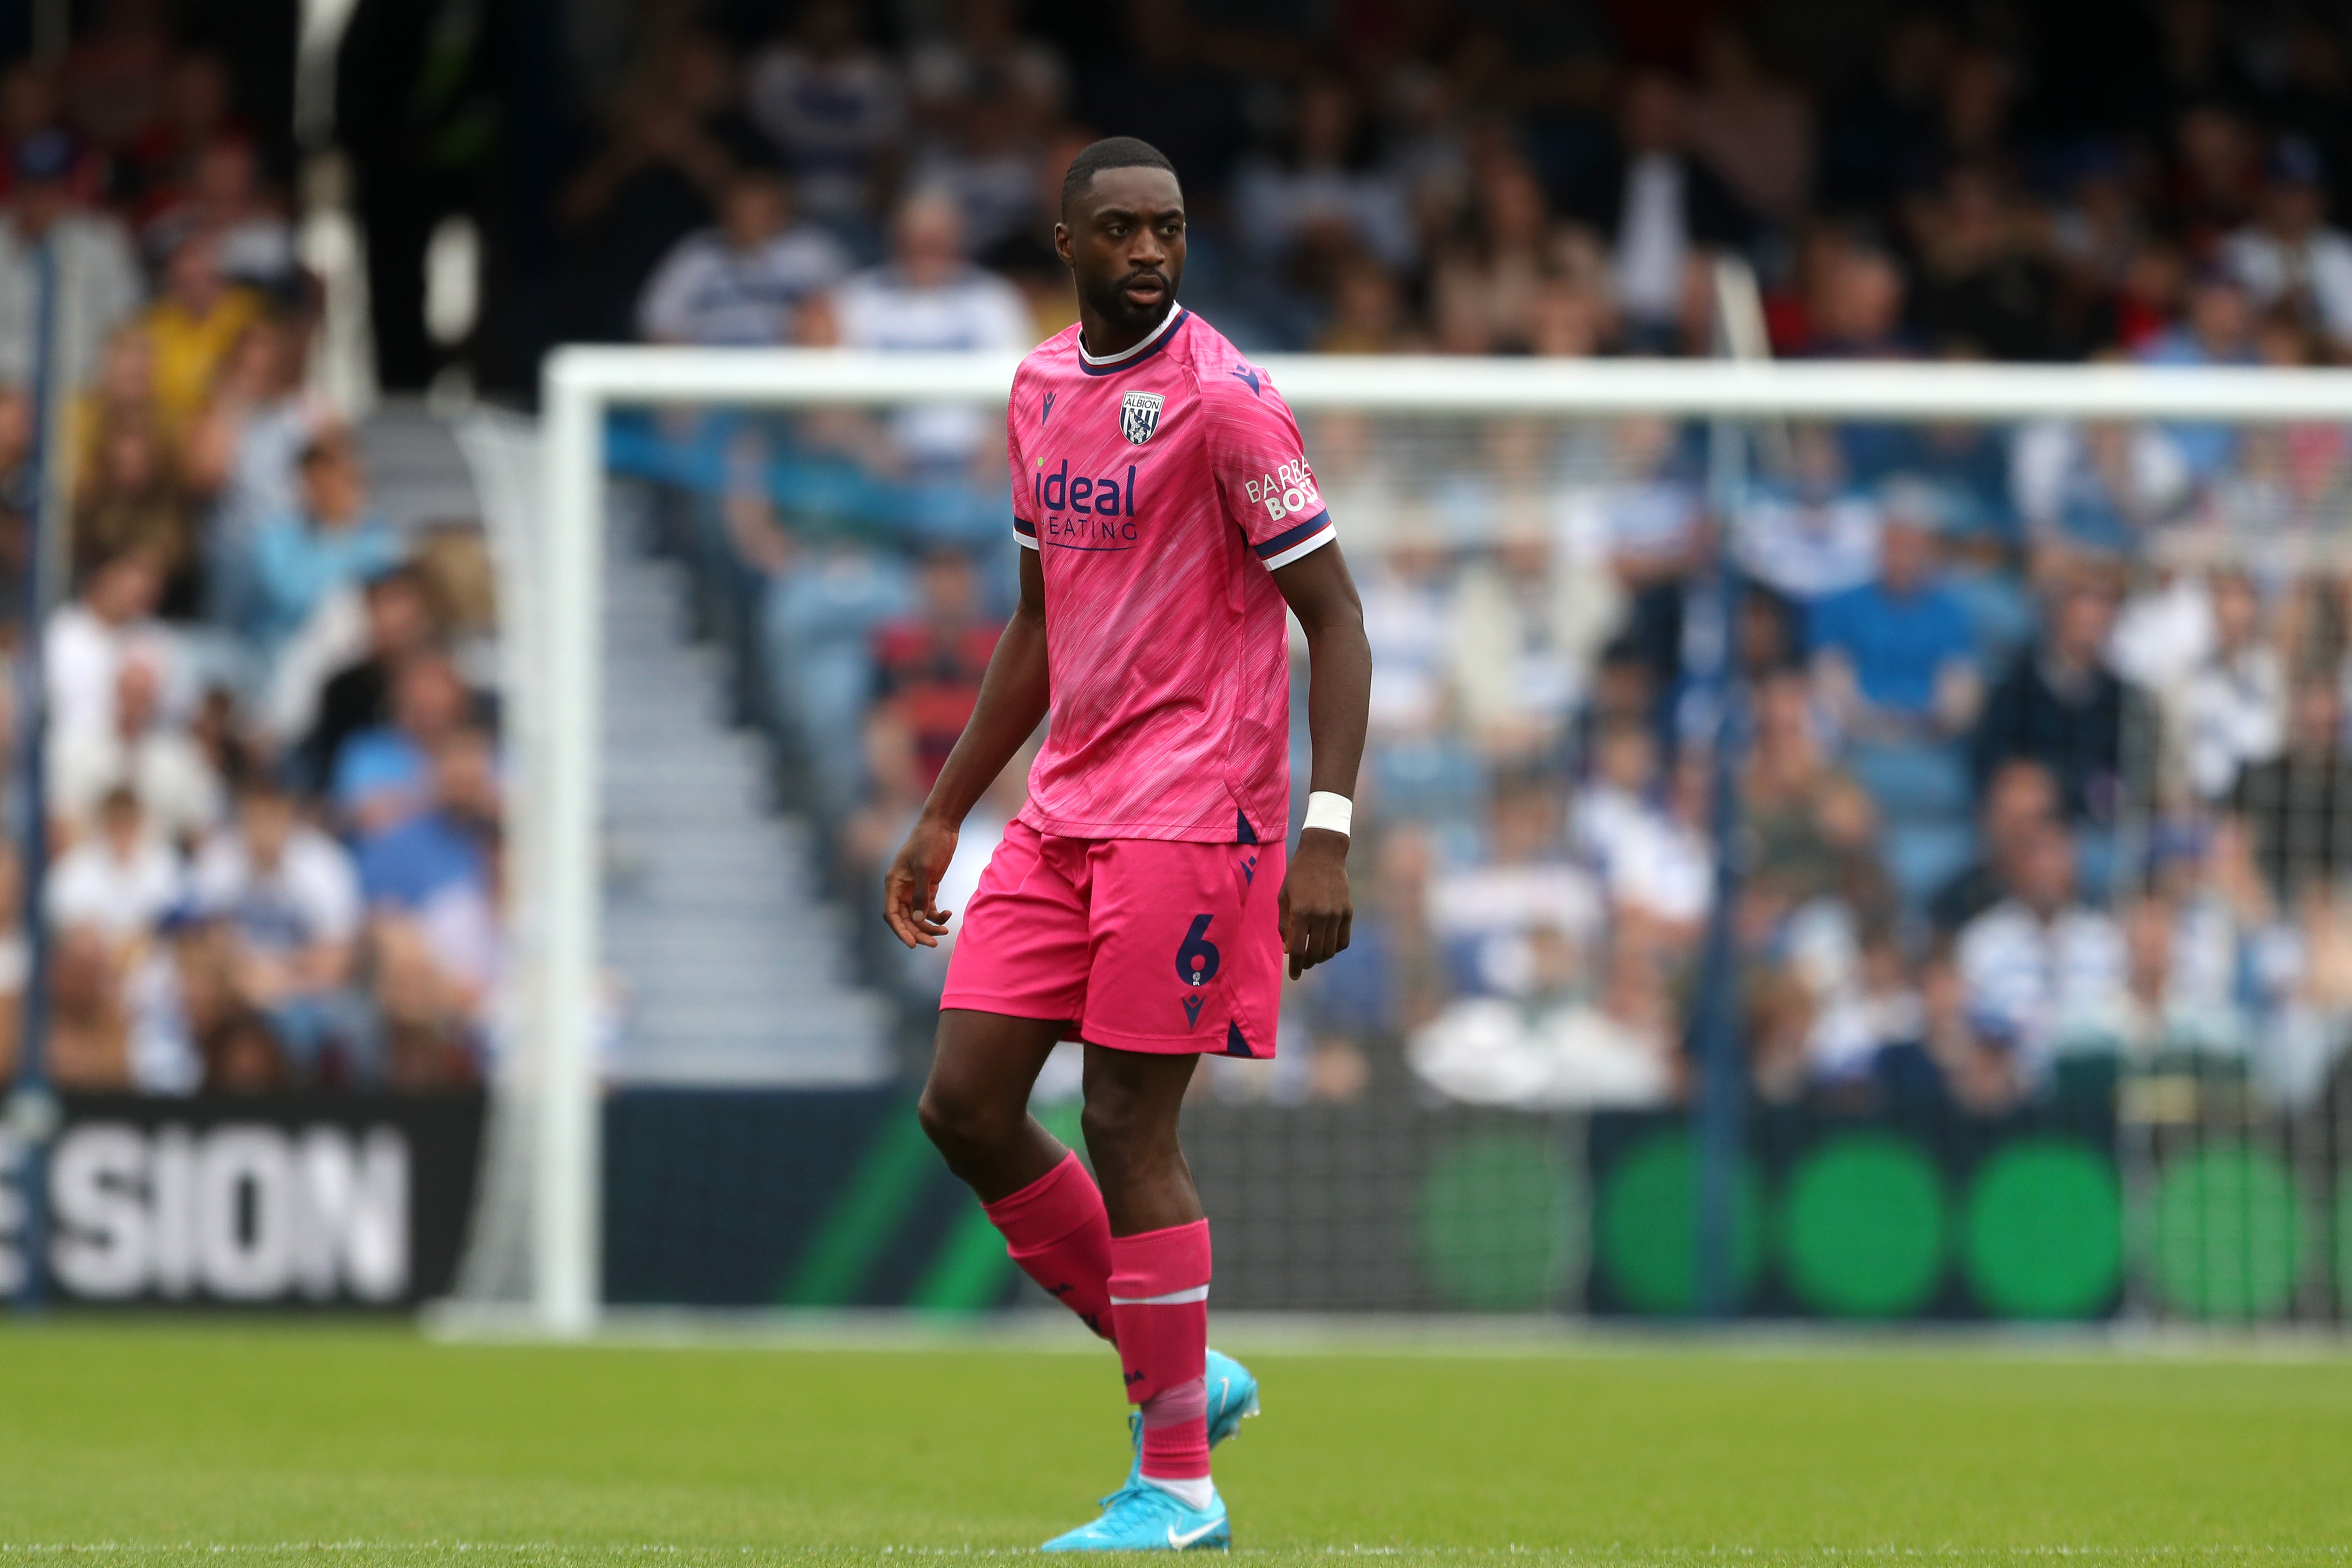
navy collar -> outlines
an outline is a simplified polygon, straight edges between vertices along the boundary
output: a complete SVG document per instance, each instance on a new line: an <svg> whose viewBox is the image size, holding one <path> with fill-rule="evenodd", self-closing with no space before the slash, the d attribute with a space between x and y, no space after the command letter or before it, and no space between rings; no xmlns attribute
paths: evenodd
<svg viewBox="0 0 2352 1568"><path fill-rule="evenodd" d="M1090 375L1108 375L1125 370L1151 357L1164 348L1190 314L1180 305L1175 305L1154 330L1130 348L1117 354L1100 357L1093 356L1086 350L1082 329L1076 342L1082 371Z"/></svg>

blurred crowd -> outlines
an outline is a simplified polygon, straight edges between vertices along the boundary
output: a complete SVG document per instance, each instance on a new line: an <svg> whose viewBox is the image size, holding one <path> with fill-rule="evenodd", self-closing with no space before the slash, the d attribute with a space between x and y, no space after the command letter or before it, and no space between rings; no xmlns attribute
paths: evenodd
<svg viewBox="0 0 2352 1568"><path fill-rule="evenodd" d="M472 519L392 523L373 500L365 451L335 410L305 389L321 291L299 263L289 202L269 180L221 57L173 47L155 7L125 5L53 67L11 66L0 84L0 654L8 663L6 846L0 849L0 1077L15 1072L35 955L46 953L45 1070L62 1090L246 1092L287 1088L435 1090L479 1082L498 994L500 804L492 708L480 688L494 612L486 554ZM52 493L60 501L48 614L33 623L43 249L71 300L56 340ZM26 845L46 842L42 943L25 928ZM34 697L48 718L38 777L23 768Z"/></svg>
<svg viewBox="0 0 2352 1568"><path fill-rule="evenodd" d="M1308 419L1307 446L1364 590L1376 660L1372 745L1359 792L1355 946L1294 990L1277 1064L1215 1064L1218 1092L1347 1100L1387 1080L1479 1103L1663 1106L1689 1096L1707 939L1730 850L1737 1033L1759 1099L1854 1109L2108 1103L2121 1071L2180 1065L2256 1103L2302 1104L2326 1092L2352 1035L2347 695L2352 685L2352 563L2339 548L2352 465L2336 428L1765 425L1745 438L1746 486L1712 491L1707 434L1664 423ZM1254 348L1563 355L1708 352L1718 329L1710 262L1737 256L1758 276L1766 335L1781 356L2137 360L2150 366L2332 363L2352 346L2352 242L2330 224L2344 176L2341 23L2301 9L2154 4L2113 39L2084 122L2009 12L1888 16L1836 85L1775 70L1774 8L1716 13L1630 47L1626 13L1552 5L1343 5L1296 48L1171 0L1129 5L1117 61L1073 59L1003 0L949 5L905 47L850 5L816 0L735 68L716 36L681 22L621 98L593 190L610 211L697 160L714 224L682 229L628 290L633 330L652 340L1017 350L1070 321L1076 306L1047 247L1063 162L1097 131L1152 137L1184 171L1194 221L1185 299ZM1013 591L992 430L952 409L646 423L615 451L656 482L732 635L746 706L769 722L859 908L967 716ZM941 901L958 908L1021 798L1023 759L972 815ZM863 958L920 1024L944 964L873 941ZM693 82L700 140L667 115Z"/></svg>
<svg viewBox="0 0 2352 1568"><path fill-rule="evenodd" d="M1387 1076L1470 1103L1648 1106L1685 1099L1723 852L1721 791L1735 810L1737 1031L1759 1099L1859 1110L1938 1104L1990 1114L2031 1103L2105 1104L2125 1071L2187 1072L2250 1104L2309 1104L2342 1075L2352 1029L2352 566L2334 496L2352 457L2336 429L1765 427L1753 439L1754 479L1733 497L1709 494L1707 434L1659 421L1419 420L1322 415L1306 421L1307 444L1362 587L1375 659L1371 744L1358 793L1354 946L1293 989L1275 1066L1216 1063L1210 1080L1230 1093L1351 1099ZM786 452L808 432L770 426L733 490L682 509L744 594L747 674L837 858L830 869L845 899L867 898L970 712L1011 597L1009 551L976 552L948 536L891 549L778 501L809 481ZM1023 757L969 819L940 901L959 909L1022 799ZM865 959L920 1020L938 994L946 957L871 943ZM2137 470L2175 476L2144 507L2090 504ZM1294 693L1295 752L1304 779L1304 651ZM2218 447L2202 481L2178 449L2203 439Z"/></svg>
<svg viewBox="0 0 2352 1568"><path fill-rule="evenodd" d="M2309 493L2250 514L2238 491L2270 444L2299 444L2339 483L2342 433L2028 427L1926 431L1807 426L1758 433L1756 478L1731 497L1706 494L1704 438L1646 421L1577 430L1486 429L1481 452L1496 542L1465 549L1448 497L1350 458L1410 444L1335 442L1323 421L1325 487L1336 512L1353 486L1405 499L1359 552L1376 656L1375 742L1367 770L1372 912L1350 952L1300 998L1309 1057L1371 1052L1393 1032L1425 1087L1472 1103L1663 1105L1688 1095L1708 931L1729 858L1735 902L1719 914L1737 974L1734 1030L1759 1101L1859 1110L1936 1104L1995 1114L2026 1103L2106 1105L2124 1072L2184 1075L2250 1104L2310 1104L2341 1076L2352 1018L2343 969L2352 619L2339 512ZM2038 509L2048 448L2130 444L2167 472L2197 438L2219 443L2219 466L2133 516Z"/></svg>
<svg viewBox="0 0 2352 1568"><path fill-rule="evenodd" d="M651 3L638 8L632 57L560 199L572 246L554 291L563 335L731 343L897 340L919 313L925 338L1035 340L1075 319L1075 299L1050 247L1062 167L1096 134L1139 134L1169 152L1184 178L1193 222L1185 296L1246 349L1562 355L1711 352L1713 260L1740 257L1759 277L1771 345L1779 354L2053 360L2124 355L2168 364L2332 361L2352 347L2352 241L2331 221L2347 196L2347 25L2326 7L2151 0L2072 22L2009 6L1863 8L1840 25L1817 6L1648 7L1539 0L1366 0L1304 10L1132 0L1088 26L1020 0L949 0L894 6L810 0L781 10ZM961 262L1003 278L1028 307L1018 325Z"/></svg>
<svg viewBox="0 0 2352 1568"><path fill-rule="evenodd" d="M2005 1108L2108 1094L2120 1070L2181 1061L2275 1104L2326 1093L2352 1035L2352 731L2347 437L2335 427L1762 425L1744 436L1745 486L1711 488L1709 434L1666 423L1318 419L1307 442L1365 592L1379 674L1356 838L1356 946L1293 991L1280 1061L1209 1073L1215 1092L1346 1100L1389 1081L1459 1102L1654 1106L1687 1097L1709 930L1722 913L1752 1088L1765 1103ZM1067 157L1097 134L1143 135L1177 162L1192 215L1184 299L1248 350L1571 356L1709 353L1719 333L1717 260L1745 262L1780 356L2134 361L2152 367L2331 364L2352 352L2352 166L2345 18L2318 5L2158 0L2098 7L1634 5L1611 0L1136 0L1096 8L1014 0L638 0L568 37L562 107L475 3L360 0L331 116L356 173L376 363L389 387L420 387L483 337L1019 351L1076 318L1050 237ZM47 626L55 1062L78 1084L442 1083L478 1074L494 1019L499 765L478 671L492 610L470 527L394 528L373 509L359 446L304 386L321 308L286 193L218 58L179 45L165 4L112 0L63 60L0 76L0 563L23 599L36 239L50 235L84 302L60 351L70 385L71 592ZM840 900L858 909L965 719L1013 589L994 421L921 405L782 418L720 410L616 421L613 465L657 489L662 545L694 564L699 619L725 641L740 714L769 729ZM480 321L428 332L426 251L452 212L482 229ZM940 956L905 957L861 919L859 962L923 1037ZM942 902L960 904L1022 795L1019 762L974 812ZM0 948L0 980L22 986L24 934Z"/></svg>

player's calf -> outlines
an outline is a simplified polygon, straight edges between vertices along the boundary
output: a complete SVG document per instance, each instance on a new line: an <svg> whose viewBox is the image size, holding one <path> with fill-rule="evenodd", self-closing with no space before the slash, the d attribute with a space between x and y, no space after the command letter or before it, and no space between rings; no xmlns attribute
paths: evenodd
<svg viewBox="0 0 2352 1568"><path fill-rule="evenodd" d="M1057 1022L952 1009L943 1012L933 1067L917 1108L919 1123L954 1173L974 1189L1016 1264L1102 1337L1112 1334L1108 1289L1111 1266L1109 1224L1102 1197L1080 1161L1030 1115L1026 1105L1037 1072L1066 1028Z"/></svg>
<svg viewBox="0 0 2352 1568"><path fill-rule="evenodd" d="M1115 1234L1131 1236L1190 1224L1202 1218L1198 1198L1177 1137L1182 1098L1199 1061L1194 1054L1157 1054L1114 1050L1088 1044L1081 1128Z"/></svg>
<svg viewBox="0 0 2352 1568"><path fill-rule="evenodd" d="M1101 1196L1075 1153L1070 1153L1044 1176L1011 1195L983 1206L991 1220L1006 1239L1009 1256L1032 1280L1081 1319L1091 1332L1107 1340L1114 1336L1108 1282L1112 1268L1112 1240Z"/></svg>

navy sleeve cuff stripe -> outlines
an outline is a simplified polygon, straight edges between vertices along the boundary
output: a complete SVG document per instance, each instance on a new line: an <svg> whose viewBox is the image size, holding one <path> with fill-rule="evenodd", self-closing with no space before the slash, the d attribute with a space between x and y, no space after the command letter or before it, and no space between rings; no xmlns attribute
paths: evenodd
<svg viewBox="0 0 2352 1568"><path fill-rule="evenodd" d="M1255 553L1262 559L1270 558L1306 540L1327 525L1328 520L1328 510L1319 512L1312 518L1268 540L1255 546Z"/></svg>
<svg viewBox="0 0 2352 1568"><path fill-rule="evenodd" d="M1037 534L1037 528L1035 524L1015 515L1013 520L1014 532L1034 538Z"/></svg>

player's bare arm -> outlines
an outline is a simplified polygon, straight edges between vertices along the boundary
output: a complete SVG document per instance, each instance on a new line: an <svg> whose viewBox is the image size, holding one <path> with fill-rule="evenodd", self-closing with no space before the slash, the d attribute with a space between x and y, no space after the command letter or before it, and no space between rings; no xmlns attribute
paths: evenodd
<svg viewBox="0 0 2352 1568"><path fill-rule="evenodd" d="M1309 655L1308 725L1312 748L1311 790L1352 798L1365 743L1371 672L1371 658L1359 594L1336 541L1274 571L1274 580L1305 631ZM1346 866L1349 835L1309 825L1304 829L1280 892L1281 927L1291 978L1328 959L1349 944L1352 906Z"/></svg>
<svg viewBox="0 0 2352 1568"><path fill-rule="evenodd" d="M1046 715L1049 698L1044 581L1036 552L1020 552L1020 603L998 642L985 671L974 711L946 761L917 821L885 877L885 916L893 931L907 946L937 946L952 912L937 908L935 894L954 855L961 822L971 807L1017 753Z"/></svg>

